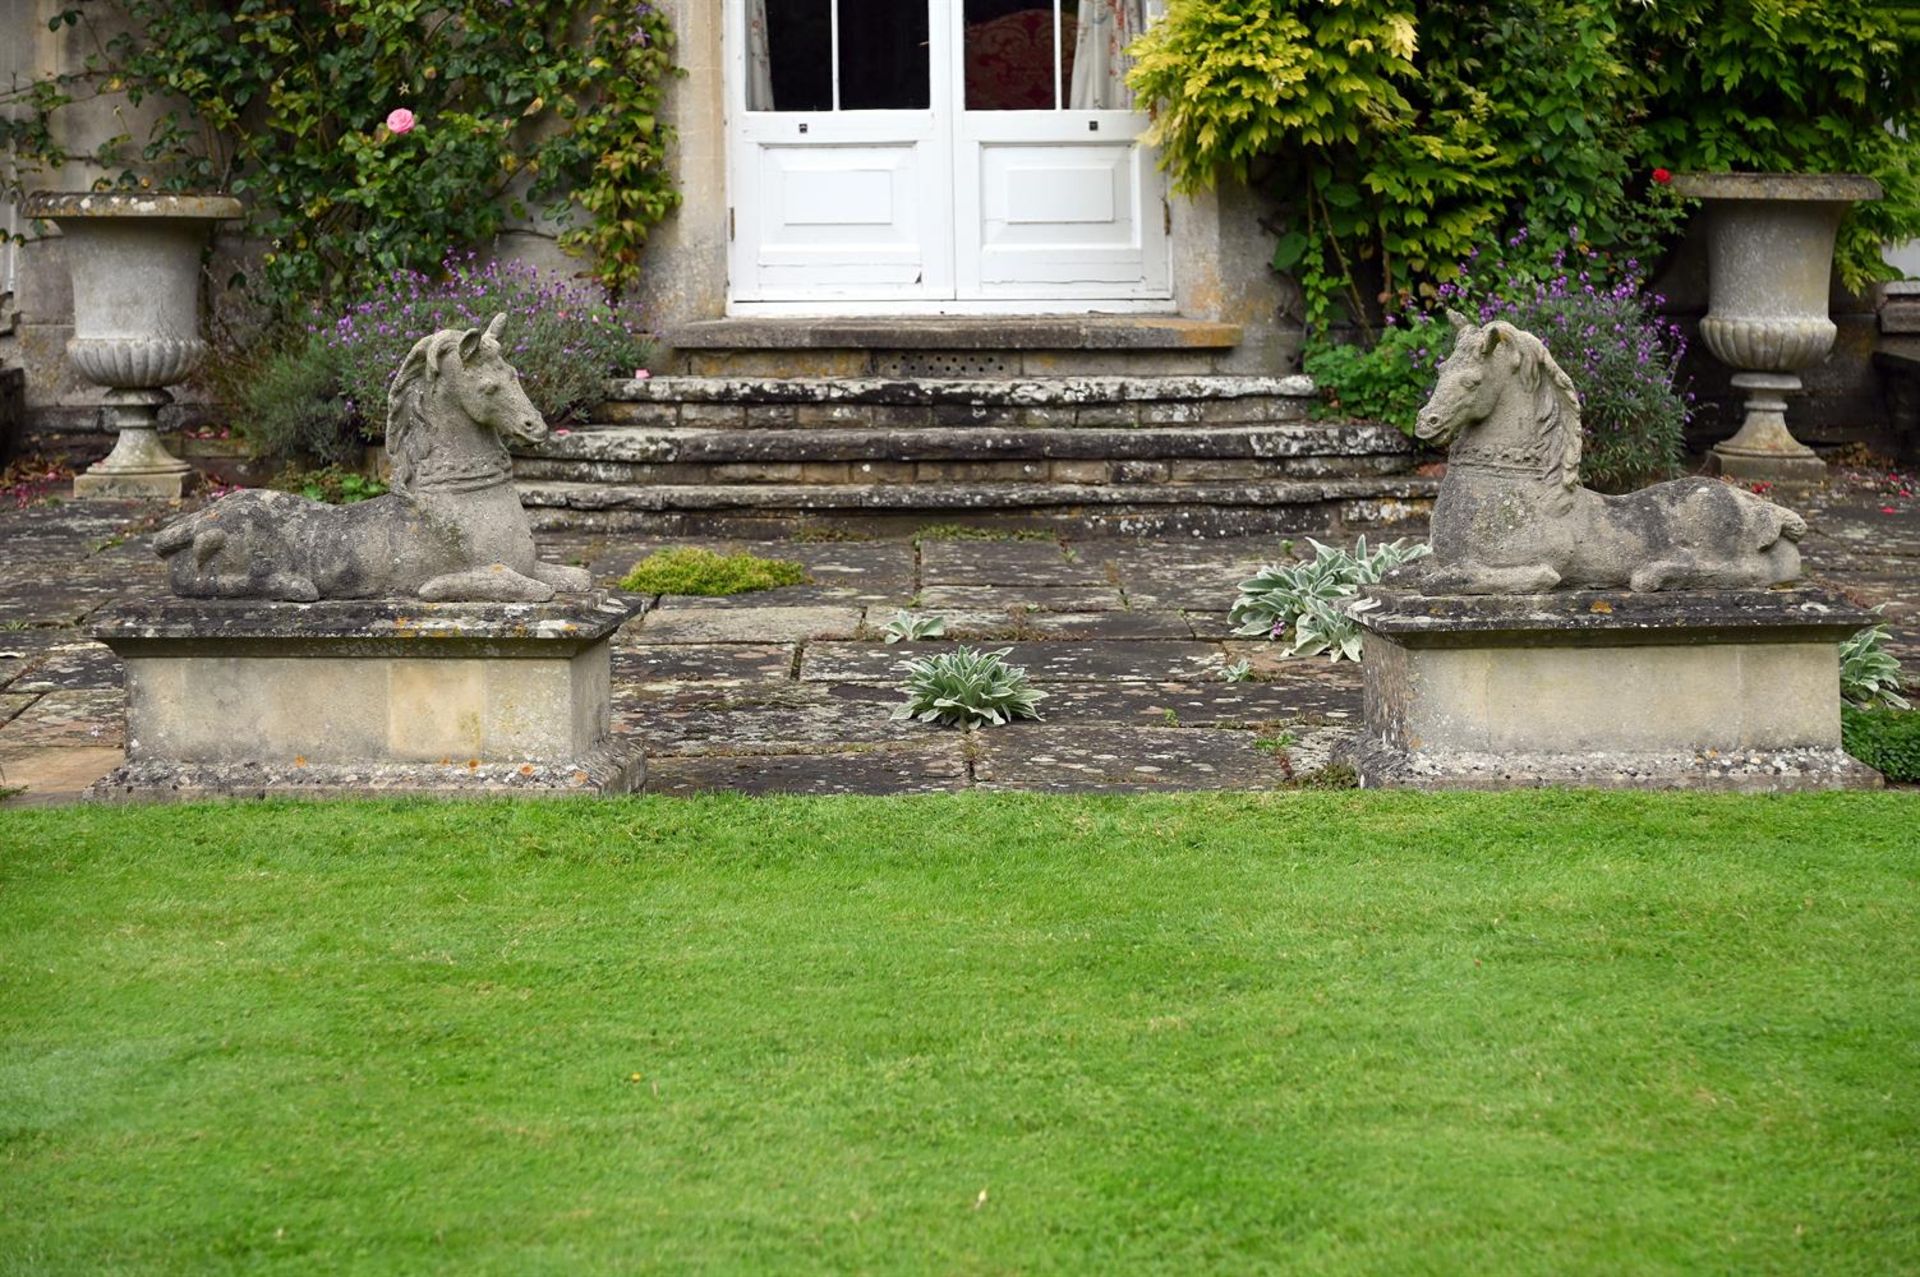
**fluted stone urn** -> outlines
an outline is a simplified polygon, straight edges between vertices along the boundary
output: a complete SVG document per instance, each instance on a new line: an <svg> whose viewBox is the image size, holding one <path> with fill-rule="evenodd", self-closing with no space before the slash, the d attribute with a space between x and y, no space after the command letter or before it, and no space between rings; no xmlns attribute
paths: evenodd
<svg viewBox="0 0 1920 1277"><path fill-rule="evenodd" d="M208 348L199 331L199 266L209 230L216 221L240 218L243 206L229 197L99 193L36 193L25 202L23 212L30 218L52 221L61 228L74 298L74 334L67 344L68 358L83 378L107 388L107 423L118 435L110 455L74 479L75 497L178 497L184 494L192 467L168 453L157 434L158 411L173 399L165 387L183 382L203 359Z"/></svg>
<svg viewBox="0 0 1920 1277"><path fill-rule="evenodd" d="M1744 422L1735 436L1713 447L1708 470L1742 480L1816 484L1826 482L1825 463L1792 436L1786 422L1787 396L1804 389L1799 373L1826 358L1838 333L1827 306L1837 230L1851 203L1882 198L1878 182L1857 174L1676 174L1675 192L1705 202L1709 261L1709 312L1700 325L1708 349L1735 372L1731 384L1746 393Z"/></svg>

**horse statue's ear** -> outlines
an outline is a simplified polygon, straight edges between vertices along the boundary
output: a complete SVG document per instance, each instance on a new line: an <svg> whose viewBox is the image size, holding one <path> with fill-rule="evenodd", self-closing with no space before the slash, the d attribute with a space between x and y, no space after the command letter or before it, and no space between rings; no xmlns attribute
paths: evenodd
<svg viewBox="0 0 1920 1277"><path fill-rule="evenodd" d="M494 316L485 329L485 337L497 343L507 317L502 311Z"/></svg>
<svg viewBox="0 0 1920 1277"><path fill-rule="evenodd" d="M1454 309L1448 308L1445 313L1447 319L1455 331L1465 331L1473 326L1466 316Z"/></svg>
<svg viewBox="0 0 1920 1277"><path fill-rule="evenodd" d="M1482 359L1491 354L1502 338L1502 326L1497 323L1492 323L1486 326L1482 336L1479 354Z"/></svg>
<svg viewBox="0 0 1920 1277"><path fill-rule="evenodd" d="M481 329L468 329L459 341L459 352L462 362L471 362L479 350L483 334Z"/></svg>

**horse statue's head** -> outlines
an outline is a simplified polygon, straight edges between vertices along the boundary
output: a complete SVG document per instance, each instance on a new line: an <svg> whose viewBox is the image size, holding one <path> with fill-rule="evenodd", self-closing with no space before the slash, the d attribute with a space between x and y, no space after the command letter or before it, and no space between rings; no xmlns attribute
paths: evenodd
<svg viewBox="0 0 1920 1277"><path fill-rule="evenodd" d="M1477 325L1452 310L1446 313L1457 334L1453 351L1441 366L1435 390L1416 420L1416 437L1452 450L1452 463L1515 470L1535 470L1568 488L1578 487L1581 446L1579 399L1573 384L1539 339L1503 320Z"/></svg>
<svg viewBox="0 0 1920 1277"><path fill-rule="evenodd" d="M498 313L485 328L441 330L415 343L390 385L387 442L396 490L405 491L444 482L464 487L495 476L503 482L511 471L506 439L533 443L545 439L549 427L522 389L517 372L504 359L498 337L507 316Z"/></svg>

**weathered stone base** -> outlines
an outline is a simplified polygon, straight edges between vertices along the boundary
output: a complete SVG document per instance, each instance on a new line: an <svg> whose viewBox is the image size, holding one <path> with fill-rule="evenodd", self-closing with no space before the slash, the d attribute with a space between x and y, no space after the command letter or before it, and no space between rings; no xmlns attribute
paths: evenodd
<svg viewBox="0 0 1920 1277"><path fill-rule="evenodd" d="M165 802L277 798L324 799L416 796L442 798L551 798L608 796L637 792L645 782L645 756L638 740L617 737L574 760L565 762L483 763L473 760L446 763L314 764L293 767L258 764L186 764L157 760L127 763L93 784L85 793L88 801L110 803Z"/></svg>
<svg viewBox="0 0 1920 1277"><path fill-rule="evenodd" d="M410 794L464 795L628 792L643 779L640 751L611 732L609 640L633 608L627 601L597 595L538 604L427 603L398 600L288 602L164 599L125 603L107 614L95 631L127 665L127 764L89 791L95 799Z"/></svg>
<svg viewBox="0 0 1920 1277"><path fill-rule="evenodd" d="M1362 746L1352 760L1363 787L1441 790L1502 790L1518 788L1563 787L1611 789L1694 790L1712 792L1793 792L1839 788L1879 788L1884 782L1878 773L1838 749L1812 748L1736 752L1731 754L1670 752L1604 752L1544 755L1425 751L1418 753L1373 742Z"/></svg>
<svg viewBox="0 0 1920 1277"><path fill-rule="evenodd" d="M1726 452L1716 448L1709 452L1705 469L1707 473L1744 482L1762 482L1803 486L1823 486L1829 481L1828 465L1816 455L1796 456L1770 454L1760 455Z"/></svg>
<svg viewBox="0 0 1920 1277"><path fill-rule="evenodd" d="M177 500L185 496L196 475L190 469L176 472L137 473L133 474L85 472L75 476L73 483L73 496L77 499L150 499Z"/></svg>
<svg viewBox="0 0 1920 1277"><path fill-rule="evenodd" d="M1847 757L1841 749L1838 643L1875 617L1834 597L1807 590L1666 593L1574 592L1532 596L1448 597L1381 589L1378 608L1357 615L1366 632L1364 683L1365 729L1354 760L1364 785L1480 789L1556 785L1773 791L1874 785L1878 775Z"/></svg>

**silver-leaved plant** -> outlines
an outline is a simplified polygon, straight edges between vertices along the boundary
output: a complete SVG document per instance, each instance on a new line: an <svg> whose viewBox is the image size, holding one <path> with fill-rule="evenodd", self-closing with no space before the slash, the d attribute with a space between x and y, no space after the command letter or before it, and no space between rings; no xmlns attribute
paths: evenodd
<svg viewBox="0 0 1920 1277"><path fill-rule="evenodd" d="M1331 660L1360 659L1362 634L1352 614L1378 605L1371 601L1351 601L1361 586L1378 582L1388 570L1431 553L1427 544L1400 540L1370 550L1363 535L1351 552L1307 539L1316 557L1303 563L1266 565L1239 586L1239 596L1228 614L1236 635L1282 638L1292 632L1286 654L1315 655L1326 651Z"/></svg>

